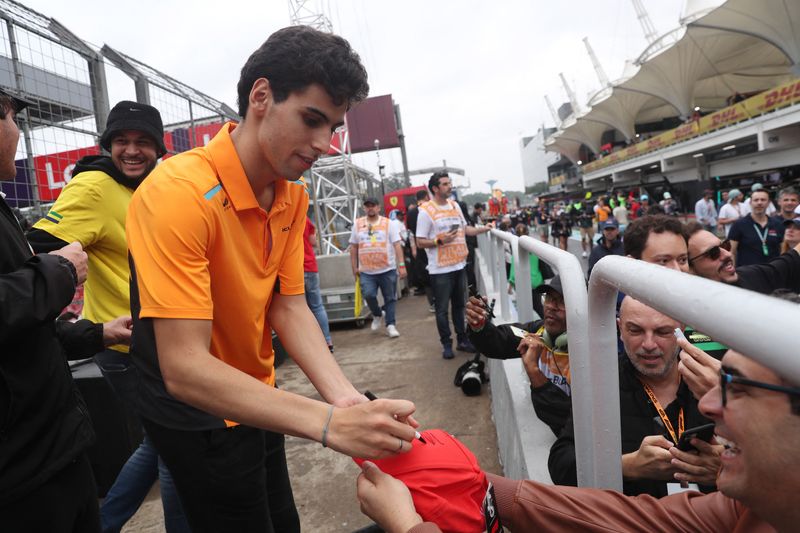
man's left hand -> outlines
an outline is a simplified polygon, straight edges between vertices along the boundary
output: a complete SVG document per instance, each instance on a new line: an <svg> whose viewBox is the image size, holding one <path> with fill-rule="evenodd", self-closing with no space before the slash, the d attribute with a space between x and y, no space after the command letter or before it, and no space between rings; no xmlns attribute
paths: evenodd
<svg viewBox="0 0 800 533"><path fill-rule="evenodd" d="M103 324L103 342L105 346L119 345L129 345L131 340L132 330L132 320L131 316L121 316Z"/></svg>
<svg viewBox="0 0 800 533"><path fill-rule="evenodd" d="M366 460L362 466L362 471L357 480L357 496L362 512L377 523L386 533L404 533L416 525L422 523L422 519L415 509L410 492L403 482L381 471L378 466Z"/></svg>

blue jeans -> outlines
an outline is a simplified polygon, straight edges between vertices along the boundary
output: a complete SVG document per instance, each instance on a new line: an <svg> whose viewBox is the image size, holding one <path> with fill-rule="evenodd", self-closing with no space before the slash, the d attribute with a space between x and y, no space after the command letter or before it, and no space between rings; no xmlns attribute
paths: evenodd
<svg viewBox="0 0 800 533"><path fill-rule="evenodd" d="M123 467L106 496L100 510L102 533L119 532L123 526L138 510L158 476L160 483L160 491L164 512L165 528L168 533L183 532L190 532L172 477L163 462L159 457L149 437L145 435L144 440Z"/></svg>
<svg viewBox="0 0 800 533"><path fill-rule="evenodd" d="M318 272L304 272L305 294L306 300L309 307L316 318L322 332L328 345L332 345L327 314L323 304L320 289L319 275Z"/></svg>
<svg viewBox="0 0 800 533"><path fill-rule="evenodd" d="M106 496L100 509L101 524L103 533L117 533L138 510L155 481L159 480L166 529L167 533L177 533L190 532L172 477L157 453L149 437L145 434L143 441L126 462ZM94 356L96 363L116 394L126 403L130 405L131 400L125 396L129 395L130 369L131 364L130 355L108 349Z"/></svg>
<svg viewBox="0 0 800 533"><path fill-rule="evenodd" d="M465 325L465 305L467 288L466 283L466 271L462 269L444 274L431 274L430 278L434 293L436 313L436 322L441 344L445 346L452 346L452 340L448 320L448 303L451 305L452 319L458 342L463 342L467 340Z"/></svg>
<svg viewBox="0 0 800 533"><path fill-rule="evenodd" d="M396 298L397 274L396 270L390 270L380 274L359 273L360 279L362 294L368 305L373 316L378 317L385 311L385 323L387 326L396 324L395 314ZM378 305L377 295L379 287L383 297L384 303L383 309Z"/></svg>

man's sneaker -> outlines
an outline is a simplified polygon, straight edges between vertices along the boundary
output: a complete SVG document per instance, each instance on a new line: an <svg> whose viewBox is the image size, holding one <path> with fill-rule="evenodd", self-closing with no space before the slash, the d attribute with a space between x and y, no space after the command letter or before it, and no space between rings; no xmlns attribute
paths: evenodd
<svg viewBox="0 0 800 533"><path fill-rule="evenodd" d="M395 338L400 336L400 334L395 325L391 324L386 327L388 336L391 338Z"/></svg>
<svg viewBox="0 0 800 533"><path fill-rule="evenodd" d="M371 329L372 331L376 331L380 328L381 324L384 315L382 312L381 315L373 317L371 325Z"/></svg>
<svg viewBox="0 0 800 533"><path fill-rule="evenodd" d="M328 347L329 350L332 355L334 352L334 348L333 344L329 344Z"/></svg>
<svg viewBox="0 0 800 533"><path fill-rule="evenodd" d="M435 313L436 311L435 305L430 305L429 308L429 312L431 313Z"/></svg>
<svg viewBox="0 0 800 533"><path fill-rule="evenodd" d="M588 257L588 253L585 251L582 252L582 257L585 258L587 258Z"/></svg>
<svg viewBox="0 0 800 533"><path fill-rule="evenodd" d="M476 353L477 351L476 349L469 340L465 339L458 343L456 349L460 351L471 353Z"/></svg>
<svg viewBox="0 0 800 533"><path fill-rule="evenodd" d="M443 345L443 350L442 355L444 359L452 359L454 358L454 354L451 345L445 345L444 347Z"/></svg>

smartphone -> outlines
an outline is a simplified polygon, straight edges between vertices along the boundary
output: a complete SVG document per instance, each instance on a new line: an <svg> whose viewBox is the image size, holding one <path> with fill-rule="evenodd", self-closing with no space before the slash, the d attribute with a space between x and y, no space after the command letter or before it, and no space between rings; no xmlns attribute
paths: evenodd
<svg viewBox="0 0 800 533"><path fill-rule="evenodd" d="M457 231L459 228L460 230L460 224L457 224L455 223L450 226L450 231Z"/></svg>
<svg viewBox="0 0 800 533"><path fill-rule="evenodd" d="M715 425L714 423L710 423L685 430L682 434L677 445L677 448L682 451L690 451L696 448L690 444L690 438L696 438L708 442L710 441L714 434Z"/></svg>

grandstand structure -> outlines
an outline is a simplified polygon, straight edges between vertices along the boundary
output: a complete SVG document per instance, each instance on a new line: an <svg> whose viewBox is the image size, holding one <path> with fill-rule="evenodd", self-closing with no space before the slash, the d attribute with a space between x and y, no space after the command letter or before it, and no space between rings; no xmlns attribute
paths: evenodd
<svg viewBox="0 0 800 533"><path fill-rule="evenodd" d="M549 176L561 179L568 172L581 178L584 191L601 191L638 187L658 192L669 189L690 198L704 188L747 187L755 180L776 185L797 180L800 175L800 31L800 3L777 0L750 1L746 0L687 0L679 27L653 40L626 68L622 78L609 82L580 107L573 105L573 112L558 124L557 131L545 140L544 149L559 153L572 169L552 168ZM580 181L574 179L575 192Z"/></svg>

